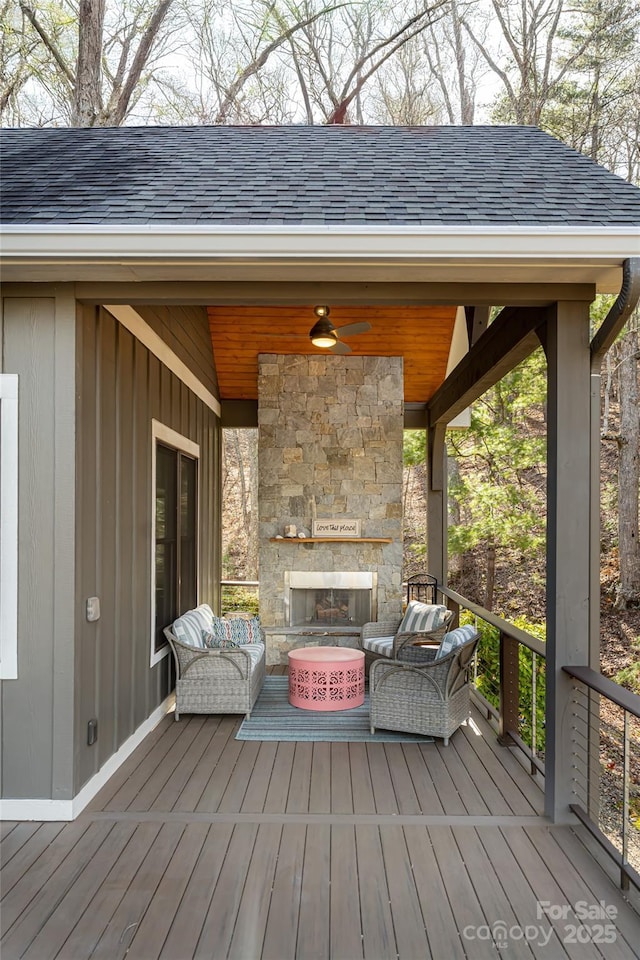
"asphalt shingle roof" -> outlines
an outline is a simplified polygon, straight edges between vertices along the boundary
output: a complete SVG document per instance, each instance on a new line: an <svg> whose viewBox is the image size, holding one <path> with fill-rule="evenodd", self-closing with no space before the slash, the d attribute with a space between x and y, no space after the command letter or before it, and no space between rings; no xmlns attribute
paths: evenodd
<svg viewBox="0 0 640 960"><path fill-rule="evenodd" d="M48 128L2 130L0 221L24 224L340 224L439 225L608 226L640 224L640 190L534 127L499 127L207 126L203 127L137 127L74 129Z"/></svg>

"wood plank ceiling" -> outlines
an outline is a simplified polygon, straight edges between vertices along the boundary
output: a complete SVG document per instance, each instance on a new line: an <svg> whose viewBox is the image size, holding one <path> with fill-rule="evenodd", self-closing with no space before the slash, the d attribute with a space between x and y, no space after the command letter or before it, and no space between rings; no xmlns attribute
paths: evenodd
<svg viewBox="0 0 640 960"><path fill-rule="evenodd" d="M404 357L405 403L423 403L429 399L445 378L456 313L455 306L331 306L331 320L336 328L363 320L371 322L371 331L343 340L351 347L353 355L380 356L400 356ZM311 355L327 355L326 351L311 344L308 334L316 319L312 305L295 306L210 306L208 312L213 351L221 399L258 399L258 354Z"/></svg>

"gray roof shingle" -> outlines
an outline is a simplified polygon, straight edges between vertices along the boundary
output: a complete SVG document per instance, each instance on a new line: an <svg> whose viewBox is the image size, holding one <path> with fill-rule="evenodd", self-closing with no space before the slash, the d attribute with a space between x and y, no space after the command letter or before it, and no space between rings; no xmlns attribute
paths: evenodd
<svg viewBox="0 0 640 960"><path fill-rule="evenodd" d="M9 224L270 224L509 225L604 226L640 224L640 190L534 127L498 126L447 127L261 126L143 127L80 129L38 128L2 130L0 221Z"/></svg>

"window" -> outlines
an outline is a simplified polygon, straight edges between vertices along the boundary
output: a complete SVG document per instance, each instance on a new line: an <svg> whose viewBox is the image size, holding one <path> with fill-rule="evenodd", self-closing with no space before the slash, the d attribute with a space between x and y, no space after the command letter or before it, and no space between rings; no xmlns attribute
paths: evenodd
<svg viewBox="0 0 640 960"><path fill-rule="evenodd" d="M168 653L168 646L162 630L185 611L197 605L198 586L197 539L198 515L198 465L199 447L192 442L153 420L153 594L152 598L153 626L151 666Z"/></svg>

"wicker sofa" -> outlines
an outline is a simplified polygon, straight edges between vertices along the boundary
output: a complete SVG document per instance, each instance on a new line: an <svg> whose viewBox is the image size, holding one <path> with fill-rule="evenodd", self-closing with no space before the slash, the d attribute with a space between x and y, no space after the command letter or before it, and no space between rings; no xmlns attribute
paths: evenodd
<svg viewBox="0 0 640 960"><path fill-rule="evenodd" d="M264 634L260 631L260 640L235 647L209 648L204 645L203 635L211 630L215 618L209 606L204 604L178 618L164 633L172 649L176 666L176 696L175 721L179 720L181 713L219 714L242 713L248 718L264 682L265 670L265 653Z"/></svg>
<svg viewBox="0 0 640 960"><path fill-rule="evenodd" d="M372 734L377 727L441 738L446 746L451 735L469 716L470 708L469 669L480 637L474 627L465 625L447 633L439 647L424 648L424 655L429 658L426 662L413 664L381 658L372 664L369 676L370 724Z"/></svg>
<svg viewBox="0 0 640 960"><path fill-rule="evenodd" d="M419 662L425 659L424 649L417 644L428 642L437 645L450 627L453 615L452 611L441 605L426 605L411 600L404 615L401 619L365 623L361 628L360 643L365 655L365 668L368 673L373 662L379 659L399 659L409 662ZM415 610L423 615L421 621L411 615ZM430 629L415 629L427 625Z"/></svg>

